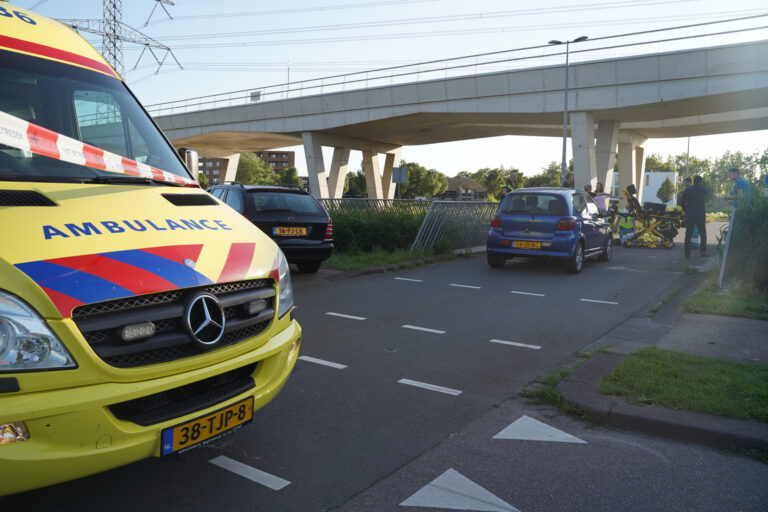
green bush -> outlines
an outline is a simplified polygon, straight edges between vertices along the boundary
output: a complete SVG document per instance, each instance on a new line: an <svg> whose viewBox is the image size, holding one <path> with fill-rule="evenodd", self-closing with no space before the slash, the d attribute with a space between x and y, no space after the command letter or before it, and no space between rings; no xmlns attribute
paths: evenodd
<svg viewBox="0 0 768 512"><path fill-rule="evenodd" d="M749 200L743 201L735 216L727 260L727 267L728 275L736 277L747 283L751 283L764 292L768 292L768 238L768 198L753 193Z"/></svg>
<svg viewBox="0 0 768 512"><path fill-rule="evenodd" d="M366 210L335 211L332 218L334 230L334 244L337 252L361 251L366 252L378 248L390 251L401 249L409 249L413 243L423 220L424 215L415 213L395 210L384 211Z"/></svg>

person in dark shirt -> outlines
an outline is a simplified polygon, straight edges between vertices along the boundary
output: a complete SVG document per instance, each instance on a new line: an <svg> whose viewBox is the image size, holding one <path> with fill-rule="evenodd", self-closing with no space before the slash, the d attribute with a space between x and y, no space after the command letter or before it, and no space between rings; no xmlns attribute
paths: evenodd
<svg viewBox="0 0 768 512"><path fill-rule="evenodd" d="M707 191L701 176L694 176L693 185L685 189L680 197L679 203L685 212L686 226L684 252L685 260L689 259L692 246L691 241L695 226L697 226L700 236L700 242L699 246L702 257L707 257L706 246L707 242L706 229L706 213L705 206Z"/></svg>

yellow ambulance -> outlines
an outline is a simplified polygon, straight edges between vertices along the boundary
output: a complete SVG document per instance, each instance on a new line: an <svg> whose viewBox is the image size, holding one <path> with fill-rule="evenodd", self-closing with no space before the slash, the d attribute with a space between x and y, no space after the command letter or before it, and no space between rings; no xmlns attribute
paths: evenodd
<svg viewBox="0 0 768 512"><path fill-rule="evenodd" d="M167 456L219 438L242 428L283 387L298 357L302 329L292 317L293 295L287 261L276 245L249 221L199 188L180 154L176 152L115 71L84 39L64 25L7 3L0 3L0 495L12 494L99 472L144 458Z"/></svg>

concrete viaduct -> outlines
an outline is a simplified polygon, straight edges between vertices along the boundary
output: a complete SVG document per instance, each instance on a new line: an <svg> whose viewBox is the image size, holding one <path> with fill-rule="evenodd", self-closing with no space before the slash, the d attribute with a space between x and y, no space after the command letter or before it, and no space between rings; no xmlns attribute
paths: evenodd
<svg viewBox="0 0 768 512"><path fill-rule="evenodd" d="M230 157L226 180L233 179L241 151L258 151L300 144L304 146L311 189L317 197L341 198L350 150L362 151L369 197L393 198L392 168L400 164L401 147L504 135L562 136L565 69L560 65L433 80L246 104L155 117L158 123L175 145L195 148L204 156ZM680 137L768 129L768 40L749 43L570 64L569 69L569 130L573 151L576 188L600 181L610 190L617 153L619 164L619 187L635 182L641 196L644 179L644 144L648 138ZM334 147L328 174L323 159L322 146ZM386 155L383 168L378 167L380 154Z"/></svg>

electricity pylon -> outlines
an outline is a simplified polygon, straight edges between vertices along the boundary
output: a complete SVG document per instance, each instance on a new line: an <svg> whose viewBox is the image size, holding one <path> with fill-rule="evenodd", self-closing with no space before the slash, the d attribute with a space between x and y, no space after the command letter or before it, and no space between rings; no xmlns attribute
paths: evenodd
<svg viewBox="0 0 768 512"><path fill-rule="evenodd" d="M122 22L122 0L103 0L103 19L61 19L57 20L79 31L102 35L102 54L120 76L124 74L123 42L138 44L144 47L133 68L135 70L145 51L149 51L158 64L157 73L169 54L180 68L182 67L170 48ZM170 19L170 15L162 4L174 5L172 0L154 0L164 8ZM165 52L161 60L154 50L160 50Z"/></svg>

